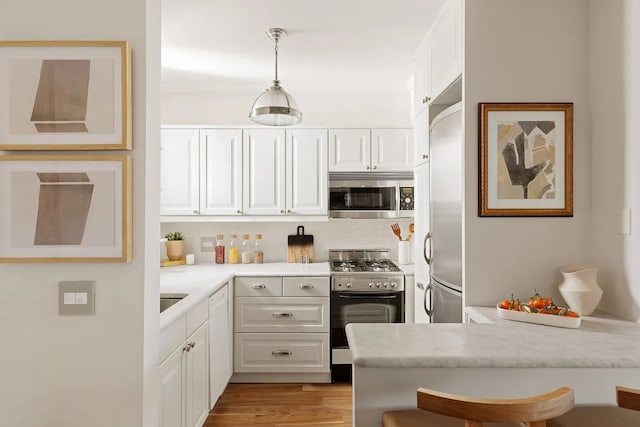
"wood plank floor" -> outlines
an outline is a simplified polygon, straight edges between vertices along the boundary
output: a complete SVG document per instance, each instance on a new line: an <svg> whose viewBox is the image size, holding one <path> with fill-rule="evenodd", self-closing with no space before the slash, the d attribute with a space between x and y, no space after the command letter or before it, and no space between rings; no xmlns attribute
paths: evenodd
<svg viewBox="0 0 640 427"><path fill-rule="evenodd" d="M236 426L285 427L302 426L306 427L339 426L352 426L352 415L351 384L229 384L205 422L204 427Z"/></svg>

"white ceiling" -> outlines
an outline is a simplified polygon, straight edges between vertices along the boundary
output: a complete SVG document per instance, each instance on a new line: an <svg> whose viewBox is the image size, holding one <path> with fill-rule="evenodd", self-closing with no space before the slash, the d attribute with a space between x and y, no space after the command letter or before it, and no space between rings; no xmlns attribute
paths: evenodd
<svg viewBox="0 0 640 427"><path fill-rule="evenodd" d="M297 92L391 92L406 91L406 85L411 73L411 61L417 47L444 0L162 0L162 85L164 91L248 92L258 93L270 86L274 76L274 43L266 36L266 29L273 27L283 27L289 35L279 43L279 77L286 90L293 94Z"/></svg>

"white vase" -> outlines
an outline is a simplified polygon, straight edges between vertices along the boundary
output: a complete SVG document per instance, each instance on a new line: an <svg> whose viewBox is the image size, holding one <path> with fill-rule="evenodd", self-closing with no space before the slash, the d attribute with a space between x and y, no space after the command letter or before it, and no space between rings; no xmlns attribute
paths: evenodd
<svg viewBox="0 0 640 427"><path fill-rule="evenodd" d="M603 291L599 286L596 278L598 269L587 265L570 265L562 267L560 271L563 276L563 280L559 287L559 291L570 308L581 315L589 315L593 313L601 299Z"/></svg>

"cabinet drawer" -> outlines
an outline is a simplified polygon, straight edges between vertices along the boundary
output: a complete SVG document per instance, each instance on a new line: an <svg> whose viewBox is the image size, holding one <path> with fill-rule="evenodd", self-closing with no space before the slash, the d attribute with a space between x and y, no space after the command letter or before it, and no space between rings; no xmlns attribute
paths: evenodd
<svg viewBox="0 0 640 427"><path fill-rule="evenodd" d="M234 324L236 332L329 332L329 307L328 298L322 297L267 297L263 298L247 297L237 297L235 303L235 320Z"/></svg>
<svg viewBox="0 0 640 427"><path fill-rule="evenodd" d="M239 277L235 279L235 295L243 297L255 297L282 296L282 277Z"/></svg>
<svg viewBox="0 0 640 427"><path fill-rule="evenodd" d="M187 328L186 335L190 335L198 329L202 324L208 320L208 299L204 299L194 307L188 311L186 316L187 324L186 323Z"/></svg>
<svg viewBox="0 0 640 427"><path fill-rule="evenodd" d="M295 297L308 296L328 297L330 289L328 277L283 277L283 295Z"/></svg>
<svg viewBox="0 0 640 427"><path fill-rule="evenodd" d="M183 315L174 322L161 331L159 340L160 342L160 350L159 359L162 363L173 351L176 348L184 342L186 338L186 316Z"/></svg>
<svg viewBox="0 0 640 427"><path fill-rule="evenodd" d="M245 333L237 333L235 337L234 363L235 367L234 372L293 373L324 373L329 372L329 339L328 334L296 334L274 333L267 334Z"/></svg>

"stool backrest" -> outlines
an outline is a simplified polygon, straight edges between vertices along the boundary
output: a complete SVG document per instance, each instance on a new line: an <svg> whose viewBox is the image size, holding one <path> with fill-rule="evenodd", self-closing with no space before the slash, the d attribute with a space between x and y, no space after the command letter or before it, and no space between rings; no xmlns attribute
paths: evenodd
<svg viewBox="0 0 640 427"><path fill-rule="evenodd" d="M465 427L481 427L483 422L492 422L496 423L505 422L515 423L522 422L531 427L546 427L546 420L562 415L574 407L574 394L572 389L563 387L549 393L532 397L517 399L492 399L472 398L440 392L423 388L419 388L417 393L418 407L428 411L465 420Z"/></svg>
<svg viewBox="0 0 640 427"><path fill-rule="evenodd" d="M617 399L617 403L619 407L633 410L640 411L640 390L618 386L616 387Z"/></svg>

